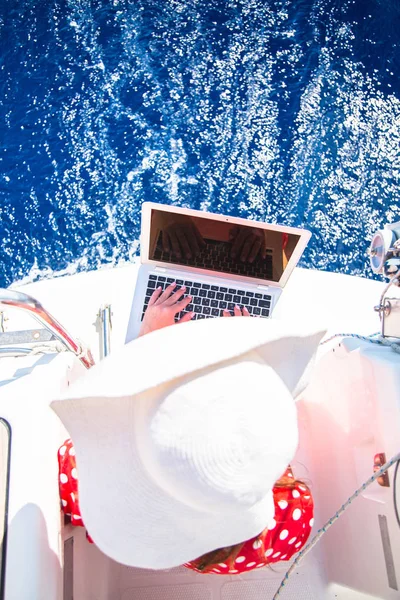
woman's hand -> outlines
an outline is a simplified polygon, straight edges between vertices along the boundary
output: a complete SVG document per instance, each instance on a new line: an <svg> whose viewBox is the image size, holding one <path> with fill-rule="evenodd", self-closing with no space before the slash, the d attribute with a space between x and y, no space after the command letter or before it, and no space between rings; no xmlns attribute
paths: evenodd
<svg viewBox="0 0 400 600"><path fill-rule="evenodd" d="M251 316L248 310L244 305L243 310L241 310L239 306L236 305L234 308L234 314L233 316L242 316L249 317ZM232 316L230 312L230 311L226 309L224 310L223 311L223 317L230 317Z"/></svg>
<svg viewBox="0 0 400 600"><path fill-rule="evenodd" d="M233 259L251 263L259 256L264 261L266 257L266 240L264 231L256 228L244 226L236 226L230 233L230 239L232 244L231 249L231 256Z"/></svg>
<svg viewBox="0 0 400 600"><path fill-rule="evenodd" d="M187 307L192 300L191 296L181 299L186 289L184 286L173 293L176 283L172 283L162 292L161 286L155 290L150 298L142 323L139 334L141 336L151 332L174 324L176 315ZM177 323L189 322L193 316L193 312L188 312Z"/></svg>
<svg viewBox="0 0 400 600"><path fill-rule="evenodd" d="M192 221L186 218L184 222L179 222L172 223L162 231L163 250L171 254L179 259L182 257L189 260L195 257L202 249L205 245L205 243L197 228Z"/></svg>

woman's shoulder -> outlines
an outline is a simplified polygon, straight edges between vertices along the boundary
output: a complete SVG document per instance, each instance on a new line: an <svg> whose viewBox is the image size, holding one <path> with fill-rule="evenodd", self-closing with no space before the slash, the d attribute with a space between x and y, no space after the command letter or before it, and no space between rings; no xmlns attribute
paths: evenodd
<svg viewBox="0 0 400 600"><path fill-rule="evenodd" d="M276 485L273 489L273 497L275 505L275 514L283 518L286 517L288 512L292 512L297 508L303 510L312 509L314 504L312 494L310 489L304 482L298 481L293 481L293 483L289 485Z"/></svg>
<svg viewBox="0 0 400 600"><path fill-rule="evenodd" d="M291 468L289 465L288 467L283 475L273 488L273 495L275 506L275 514L284 518L289 515L286 513L291 513L296 509L306 510L307 509L312 509L314 504L312 494L310 488L305 482L295 479Z"/></svg>
<svg viewBox="0 0 400 600"><path fill-rule="evenodd" d="M248 541L243 545L242 554L251 560L251 565L255 562L267 564L284 560L288 560L304 546L310 534L314 521L314 504L310 489L305 483L294 480L286 485L280 484L275 486L273 490L275 513L273 518L259 536Z"/></svg>

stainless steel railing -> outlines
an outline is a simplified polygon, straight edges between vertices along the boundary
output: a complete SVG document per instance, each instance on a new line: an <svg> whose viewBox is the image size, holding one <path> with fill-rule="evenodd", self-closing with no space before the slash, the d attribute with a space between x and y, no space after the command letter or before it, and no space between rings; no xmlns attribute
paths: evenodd
<svg viewBox="0 0 400 600"><path fill-rule="evenodd" d="M100 329L99 331L100 337L100 358L102 359L109 355L111 350L111 340L112 318L111 305L107 304L101 306L99 310L98 317L100 325Z"/></svg>
<svg viewBox="0 0 400 600"><path fill-rule="evenodd" d="M30 313L33 317L54 335L70 351L76 355L86 368L89 368L95 364L90 349L72 337L66 330L37 300L26 294L7 289L0 289L0 306L17 308Z"/></svg>

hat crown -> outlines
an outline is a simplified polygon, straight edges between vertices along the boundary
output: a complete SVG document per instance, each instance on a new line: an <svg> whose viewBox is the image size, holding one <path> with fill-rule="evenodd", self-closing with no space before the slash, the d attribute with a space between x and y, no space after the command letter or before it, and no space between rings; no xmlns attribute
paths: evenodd
<svg viewBox="0 0 400 600"><path fill-rule="evenodd" d="M278 479L293 456L297 445L297 433L296 412L293 398L277 374L263 362L256 352L250 352L247 361L238 360L204 373L201 371L176 381L161 398L156 392L154 401L143 399L140 418L135 427L139 452L144 467L155 483L171 496L194 509L215 513L232 512L254 506L271 490L271 481ZM271 403L276 404L273 423L271 419Z"/></svg>

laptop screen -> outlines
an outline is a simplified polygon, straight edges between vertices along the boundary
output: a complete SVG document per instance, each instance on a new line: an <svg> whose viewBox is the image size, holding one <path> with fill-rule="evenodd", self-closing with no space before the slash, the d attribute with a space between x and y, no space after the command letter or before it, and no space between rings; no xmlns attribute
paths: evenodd
<svg viewBox="0 0 400 600"><path fill-rule="evenodd" d="M239 225L219 220L152 209L151 217L149 259L162 263L171 263L178 265L242 276L270 281L278 283L300 239L300 235L258 227L256 222L252 222L247 225Z"/></svg>

